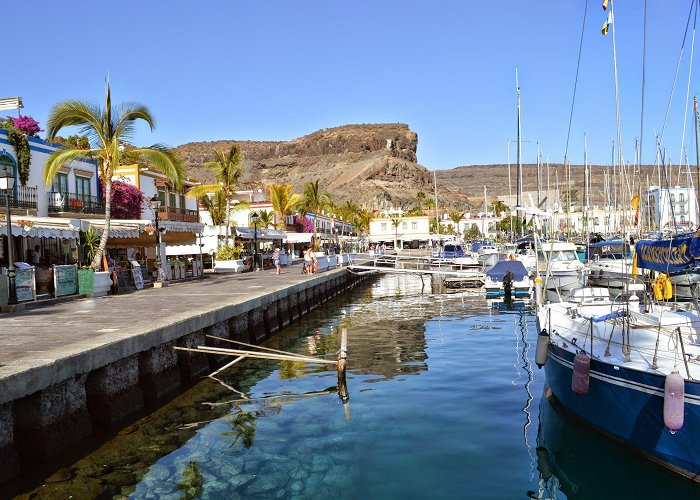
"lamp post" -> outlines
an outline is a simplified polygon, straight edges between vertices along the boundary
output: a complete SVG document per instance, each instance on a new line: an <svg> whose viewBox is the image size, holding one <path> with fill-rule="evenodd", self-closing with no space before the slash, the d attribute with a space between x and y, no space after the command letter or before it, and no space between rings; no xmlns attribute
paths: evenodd
<svg viewBox="0 0 700 500"><path fill-rule="evenodd" d="M0 173L0 190L4 190L7 228L8 256L8 276L9 280L8 295L8 305L14 305L18 303L16 292L15 273L11 221L10 201L11 192L14 188L15 177L6 165Z"/></svg>
<svg viewBox="0 0 700 500"><path fill-rule="evenodd" d="M253 268L257 271L261 269L258 267L257 256L257 226L259 219L259 215L257 212L253 212L250 217L250 218L254 225L254 236L253 259Z"/></svg>
<svg viewBox="0 0 700 500"><path fill-rule="evenodd" d="M154 213L155 224L156 234L156 262L158 266L159 279L160 279L161 265L161 253L160 234L158 220L158 214L161 203L161 201L157 194L150 199L150 205Z"/></svg>

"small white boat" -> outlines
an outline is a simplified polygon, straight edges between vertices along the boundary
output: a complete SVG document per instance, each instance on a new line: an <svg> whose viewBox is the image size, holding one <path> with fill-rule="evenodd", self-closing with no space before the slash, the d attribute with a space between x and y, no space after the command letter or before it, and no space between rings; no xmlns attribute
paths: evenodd
<svg viewBox="0 0 700 500"><path fill-rule="evenodd" d="M568 294L572 290L585 285L587 270L583 263L578 258L575 244L570 242L553 241L551 242L543 242L537 252L537 263L538 271L543 281L543 287L548 290L557 290Z"/></svg>

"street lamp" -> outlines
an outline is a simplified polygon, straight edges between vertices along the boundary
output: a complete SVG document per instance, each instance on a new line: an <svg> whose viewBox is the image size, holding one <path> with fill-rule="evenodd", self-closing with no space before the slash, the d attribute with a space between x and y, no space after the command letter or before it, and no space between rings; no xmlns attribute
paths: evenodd
<svg viewBox="0 0 700 500"><path fill-rule="evenodd" d="M16 292L15 272L11 223L10 200L11 192L14 188L14 175L6 165L0 173L0 190L4 190L7 228L8 256L8 270L9 286L8 305L13 305L18 304Z"/></svg>
<svg viewBox="0 0 700 500"><path fill-rule="evenodd" d="M159 277L160 279L161 255L160 232L159 230L158 215L159 209L161 205L161 200L157 194L150 199L150 205L154 213L155 224L156 234L156 260L158 267Z"/></svg>
<svg viewBox="0 0 700 500"><path fill-rule="evenodd" d="M254 225L254 236L253 259L253 267L256 271L260 269L257 262L257 226L259 219L259 215L257 212L253 212L250 217L250 218Z"/></svg>

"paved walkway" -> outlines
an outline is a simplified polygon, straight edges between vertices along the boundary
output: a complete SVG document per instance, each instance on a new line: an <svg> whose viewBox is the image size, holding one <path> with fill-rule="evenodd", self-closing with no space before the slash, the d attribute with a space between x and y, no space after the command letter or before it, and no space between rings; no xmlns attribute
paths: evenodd
<svg viewBox="0 0 700 500"><path fill-rule="evenodd" d="M147 332L156 331L169 324L191 321L204 314L209 314L231 305L257 299L304 282L322 278L335 271L327 271L311 276L301 273L301 261L284 269L281 275L276 275L274 268L264 271L222 275L210 274L205 279L175 284L161 289L150 288L122 295L78 300L11 314L0 314L0 389L8 389L10 383L17 383L17 375L23 372L27 373L40 366L53 365L58 372L52 376L61 380L64 363L56 363L70 358L80 358L86 351L103 352L112 348L111 356L118 354L113 351L124 349L122 340ZM22 388L13 387L11 392L22 392ZM0 404L7 398L0 394Z"/></svg>

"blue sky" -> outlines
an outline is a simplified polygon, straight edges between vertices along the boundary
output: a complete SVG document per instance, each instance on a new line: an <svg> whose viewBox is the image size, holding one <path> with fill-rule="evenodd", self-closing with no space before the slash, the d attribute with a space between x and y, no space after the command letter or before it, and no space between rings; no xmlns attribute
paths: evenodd
<svg viewBox="0 0 700 500"><path fill-rule="evenodd" d="M109 72L115 102L135 100L148 105L157 121L156 132L139 129L136 144L163 142L175 146L186 142L218 139L289 140L322 128L351 123L405 122L419 135L418 160L429 169L506 162L506 140L516 138L515 68L518 67L522 98L523 140L539 141L544 158L560 162L564 153L585 0L398 1L372 0L238 1L122 0L118 2L72 1L12 2L3 6L3 19L15 19L3 55L2 96L22 95L26 113L43 123L52 104L68 98L104 101L104 76ZM605 38L599 33L606 16L597 0L588 3L582 60L569 151L573 163L583 162L583 132L588 134L589 159L594 164L609 163L616 127L611 33ZM662 128L691 0L649 0L644 148L644 163L654 160L654 137ZM624 159L633 160L635 139L640 136L643 1L617 0L615 7ZM675 164L679 157L691 43L689 35L663 143ZM692 162L695 154L690 110L685 140ZM523 161L535 162L535 142L523 144ZM691 95L700 92L700 65L694 64ZM511 145L511 161L515 162L515 145Z"/></svg>

